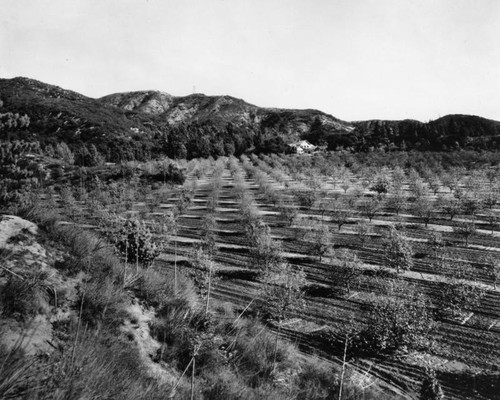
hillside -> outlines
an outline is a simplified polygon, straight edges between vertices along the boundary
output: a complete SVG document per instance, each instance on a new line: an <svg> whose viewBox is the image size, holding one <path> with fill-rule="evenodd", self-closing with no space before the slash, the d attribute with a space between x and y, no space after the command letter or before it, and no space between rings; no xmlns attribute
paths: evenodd
<svg viewBox="0 0 500 400"><path fill-rule="evenodd" d="M499 145L500 123L475 116L451 115L426 123L413 120L393 121L375 120L346 122L318 110L299 110L259 107L230 96L210 96L195 94L179 97L155 90L119 93L93 99L74 92L27 78L18 77L11 79L0 79L0 138L10 140L19 139L39 142L42 149L63 142L67 143L73 152L87 153L92 144L107 161L145 160L166 155L175 158L189 158L241 154L251 152L286 152L288 143L305 138L316 144L327 144L329 150L348 149L355 151L388 150L423 150L444 151L458 149L497 149Z"/></svg>
<svg viewBox="0 0 500 400"><path fill-rule="evenodd" d="M465 148L486 149L497 149L500 144L500 122L486 119L481 117L468 115L448 115L436 120L425 123L414 120L391 121L375 120L356 122L357 145L359 150L366 150L370 147L395 147L400 149L431 150L449 150Z"/></svg>

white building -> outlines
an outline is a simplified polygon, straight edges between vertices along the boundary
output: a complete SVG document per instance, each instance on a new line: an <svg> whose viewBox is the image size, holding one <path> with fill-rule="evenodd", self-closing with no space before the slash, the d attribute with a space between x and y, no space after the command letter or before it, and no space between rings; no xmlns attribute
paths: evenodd
<svg viewBox="0 0 500 400"><path fill-rule="evenodd" d="M314 152L317 148L317 147L306 140L302 140L297 142L296 142L289 145L297 154L309 153Z"/></svg>

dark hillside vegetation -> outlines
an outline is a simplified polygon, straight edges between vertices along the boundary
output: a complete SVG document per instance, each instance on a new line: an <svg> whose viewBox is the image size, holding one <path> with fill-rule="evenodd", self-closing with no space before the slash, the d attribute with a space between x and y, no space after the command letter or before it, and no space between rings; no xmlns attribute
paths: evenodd
<svg viewBox="0 0 500 400"><path fill-rule="evenodd" d="M358 151L366 151L372 148L380 148L386 150L394 150L445 151L449 150L472 149L476 150L497 149L500 144L500 122L490 120L476 116L462 115L450 115L425 123L413 120L393 121L367 121L355 123L356 127L355 135L356 139L353 144L354 149Z"/></svg>
<svg viewBox="0 0 500 400"><path fill-rule="evenodd" d="M493 150L499 147L500 123L475 116L451 115L425 123L413 120L395 121L374 120L355 122L346 122L317 110L292 110L258 107L229 96L208 96L199 94L177 97L159 91L148 91L113 94L99 99L93 99L74 92L27 78L0 79L0 140L38 141L42 149L65 142L74 154L92 152L93 145L104 161L117 162L131 160L141 161L166 156L173 158L219 157L249 153L282 153L288 151L288 144L304 138L317 145L326 145L329 150L342 150L367 152L375 150L392 151L398 150L439 151L466 150ZM88 166L84 156L77 157L76 164Z"/></svg>

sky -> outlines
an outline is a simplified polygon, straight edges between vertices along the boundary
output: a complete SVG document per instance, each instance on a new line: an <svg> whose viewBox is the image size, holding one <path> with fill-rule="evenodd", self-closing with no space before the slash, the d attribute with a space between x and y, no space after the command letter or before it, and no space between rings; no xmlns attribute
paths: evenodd
<svg viewBox="0 0 500 400"><path fill-rule="evenodd" d="M180 97L195 92L210 95L230 95L259 106L287 108L315 108L347 121L370 119L416 119L425 121L449 114L471 114L500 120L500 0L487 0L0 0L0 78L24 76L73 90L91 97L100 97L112 93L137 90L161 90Z"/></svg>

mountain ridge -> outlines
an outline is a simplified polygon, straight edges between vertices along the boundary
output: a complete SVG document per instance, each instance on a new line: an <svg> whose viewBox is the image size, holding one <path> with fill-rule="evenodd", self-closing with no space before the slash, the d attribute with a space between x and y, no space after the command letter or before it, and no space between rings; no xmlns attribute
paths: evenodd
<svg viewBox="0 0 500 400"><path fill-rule="evenodd" d="M327 145L329 150L348 149L353 151L390 150L415 150L500 149L500 122L476 116L460 114L447 115L432 121L422 122L414 119L345 121L319 110L311 109L293 109L260 107L228 95L210 96L199 93L176 97L164 91L148 90L116 93L94 98L29 78L18 77L10 79L0 79L0 114L5 121L0 126L0 138L14 138L40 141L43 145L66 141L72 148L93 144L110 159L117 160L137 157L141 158L164 154L174 157L181 156L191 157L249 152L285 152L289 143L305 138L315 144ZM29 119L29 123L15 123L20 114Z"/></svg>

